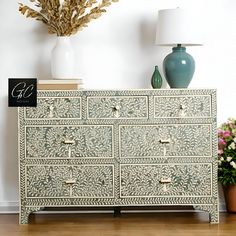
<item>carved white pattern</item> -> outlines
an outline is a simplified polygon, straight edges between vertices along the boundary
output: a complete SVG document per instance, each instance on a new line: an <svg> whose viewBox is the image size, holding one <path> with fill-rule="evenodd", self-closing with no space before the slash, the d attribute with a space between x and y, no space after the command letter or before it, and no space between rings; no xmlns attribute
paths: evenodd
<svg viewBox="0 0 236 236"><path fill-rule="evenodd" d="M27 182L26 191L26 196L32 198L32 197L36 198L59 197L65 198L68 197L72 197L101 198L114 197L113 181L114 177L113 165L84 166L86 165L76 166L49 166L39 165L37 166L27 166L26 169Z"/></svg>
<svg viewBox="0 0 236 236"><path fill-rule="evenodd" d="M211 140L211 125L190 124L192 125L128 125L120 126L120 147L121 157L144 157L167 156L180 156L184 157L195 156L211 156L211 143L208 141ZM162 142L162 140L168 140L168 143Z"/></svg>
<svg viewBox="0 0 236 236"><path fill-rule="evenodd" d="M20 223L28 223L28 214L44 207L89 206L100 206L193 205L210 213L212 222L217 222L218 218L217 152L216 117L216 91L208 89L175 89L155 90L150 90L72 91L38 91L38 98L41 103L37 111L32 108L18 108L19 135L20 206ZM171 103L167 106L169 97L181 98ZM156 98L162 98L163 108L155 102ZM161 174L161 183L154 177L157 172ZM160 147L160 138L166 150L165 156L163 159L164 149ZM161 188L155 189L149 187L150 183ZM104 104L99 104L102 98L105 98ZM127 183L125 186L120 184L122 171L122 184ZM73 107L68 100L73 99ZM62 185L59 181L64 182L66 186ZM120 197L121 190L124 195ZM184 110L181 115L179 110ZM193 98L189 103L189 97ZM56 109L59 103L60 109ZM129 189L134 188L134 192Z"/></svg>
<svg viewBox="0 0 236 236"><path fill-rule="evenodd" d="M69 168L65 166L27 166L26 169L26 177L27 175L26 182L27 180L26 189L26 197L68 197L70 196L69 189L69 185L68 187L65 183L65 179L66 180L70 178Z"/></svg>
<svg viewBox="0 0 236 236"><path fill-rule="evenodd" d="M113 137L112 126L82 126L50 126L26 127L26 157L31 158L38 158L75 157L111 157L113 156L112 137ZM70 144L66 144L64 140L73 140L74 143Z"/></svg>
<svg viewBox="0 0 236 236"><path fill-rule="evenodd" d="M129 197L133 196L138 197L167 196L189 197L190 196L211 196L212 164L190 164L192 165L182 164L156 165L156 164L145 165L121 165L121 175L120 173L121 190L120 191L121 197ZM167 180L165 184L165 180Z"/></svg>
<svg viewBox="0 0 236 236"><path fill-rule="evenodd" d="M132 96L134 97L88 97L88 118L90 119L94 119L125 118L147 118L148 116L148 110L147 97L138 97Z"/></svg>
<svg viewBox="0 0 236 236"><path fill-rule="evenodd" d="M113 166L98 165L96 166L81 166L73 168L73 176L77 177L77 182L73 185L72 186L73 196L77 197L96 198L105 198L114 197L114 173Z"/></svg>
<svg viewBox="0 0 236 236"><path fill-rule="evenodd" d="M81 118L81 101L79 97L73 98L57 98L53 97L51 98L38 98L37 101L37 107L29 108L25 108L25 118L28 119L47 119L66 118L77 118L77 119Z"/></svg>
<svg viewBox="0 0 236 236"><path fill-rule="evenodd" d="M194 95L196 96L177 96L159 97L155 97L155 117L157 118L161 117L165 118L170 117L170 118L177 117L210 117L211 115L211 97L210 95L204 96L198 96Z"/></svg>

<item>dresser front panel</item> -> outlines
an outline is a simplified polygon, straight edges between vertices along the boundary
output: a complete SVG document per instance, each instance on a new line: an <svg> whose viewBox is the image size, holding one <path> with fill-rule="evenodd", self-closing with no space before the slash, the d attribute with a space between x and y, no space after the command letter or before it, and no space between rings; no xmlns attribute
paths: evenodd
<svg viewBox="0 0 236 236"><path fill-rule="evenodd" d="M74 166L67 165L63 166L59 165L27 165L25 173L26 177L26 198L67 198L71 197L74 198L114 198L114 165L98 165L94 166L90 165L72 165Z"/></svg>
<svg viewBox="0 0 236 236"><path fill-rule="evenodd" d="M45 98L39 97L37 100L37 107L26 107L25 110L25 119L38 119L36 120L45 119L51 119L49 120L58 119L81 119L81 98L79 97L72 98L70 97L53 97Z"/></svg>
<svg viewBox="0 0 236 236"><path fill-rule="evenodd" d="M148 117L148 100L147 96L116 96L112 97L112 96L107 97L103 96L105 97L88 97L87 100L88 111L87 114L88 119L147 119Z"/></svg>
<svg viewBox="0 0 236 236"><path fill-rule="evenodd" d="M218 168L217 157L216 90L198 89L151 89L147 90L84 90L38 91L38 108L18 108L18 114L20 191L20 223L28 223L29 214L47 207L111 207L134 206L193 206L199 209L207 210L212 215L211 222L218 222L218 189L217 172Z"/></svg>
<svg viewBox="0 0 236 236"><path fill-rule="evenodd" d="M26 126L25 130L26 136L26 158L94 158L113 158L113 126L109 125L94 125L66 126L56 125L52 126Z"/></svg>
<svg viewBox="0 0 236 236"><path fill-rule="evenodd" d="M164 164L163 165L157 164L151 164L147 165L143 164L121 164L120 177L120 198L137 197L159 197L163 196L178 197L204 197L212 197L212 164L208 163L202 164L195 164Z"/></svg>
<svg viewBox="0 0 236 236"><path fill-rule="evenodd" d="M119 133L120 143L120 158L133 157L151 157L164 156L168 157L175 156L190 157L192 156L197 157L201 157L205 156L208 157L212 155L211 138L212 129L210 124L175 124L171 125L120 125Z"/></svg>
<svg viewBox="0 0 236 236"><path fill-rule="evenodd" d="M211 96L209 95L194 95L188 96L184 95L186 96L155 96L154 103L154 114L155 118L206 118L211 117L212 113L212 109L211 105L212 103Z"/></svg>

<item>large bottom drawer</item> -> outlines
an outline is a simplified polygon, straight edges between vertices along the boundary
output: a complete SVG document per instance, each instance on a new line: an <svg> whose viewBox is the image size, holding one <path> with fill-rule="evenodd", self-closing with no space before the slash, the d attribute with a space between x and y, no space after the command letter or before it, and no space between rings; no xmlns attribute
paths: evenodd
<svg viewBox="0 0 236 236"><path fill-rule="evenodd" d="M192 163L190 164L125 164L121 164L120 171L120 198L139 197L160 197L164 196L177 197L212 197L212 163L206 163L196 164Z"/></svg>
<svg viewBox="0 0 236 236"><path fill-rule="evenodd" d="M84 198L114 198L114 165L66 165L68 166L56 165L51 166L49 165L28 165L25 167L26 181L26 198Z"/></svg>

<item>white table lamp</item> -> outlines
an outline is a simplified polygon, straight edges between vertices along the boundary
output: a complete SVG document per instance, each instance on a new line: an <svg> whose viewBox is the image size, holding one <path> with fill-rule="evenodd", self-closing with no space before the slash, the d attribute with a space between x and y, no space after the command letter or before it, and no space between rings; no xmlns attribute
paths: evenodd
<svg viewBox="0 0 236 236"><path fill-rule="evenodd" d="M158 16L158 21L156 35L156 44L163 46L173 46L172 50L173 52L166 56L163 63L163 67L166 79L171 88L187 88L193 76L195 69L195 63L193 58L190 54L186 53L186 49L185 46L197 46L202 45L202 36L200 32L202 32L198 23L198 20L189 12L179 8L174 9L170 9L160 10Z"/></svg>

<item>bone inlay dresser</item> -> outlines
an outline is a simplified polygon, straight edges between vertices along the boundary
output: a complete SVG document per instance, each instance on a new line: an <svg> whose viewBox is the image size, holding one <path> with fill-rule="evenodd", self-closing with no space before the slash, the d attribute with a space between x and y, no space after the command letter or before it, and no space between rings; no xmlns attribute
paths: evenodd
<svg viewBox="0 0 236 236"><path fill-rule="evenodd" d="M38 91L38 103L37 108L19 108L18 118L19 126L19 156L20 178L20 223L28 223L28 215L45 207L53 207L124 206L186 206L190 205L197 209L209 212L211 222L218 223L217 151L216 118L216 90L168 89L170 90L130 90L108 91Z"/></svg>

